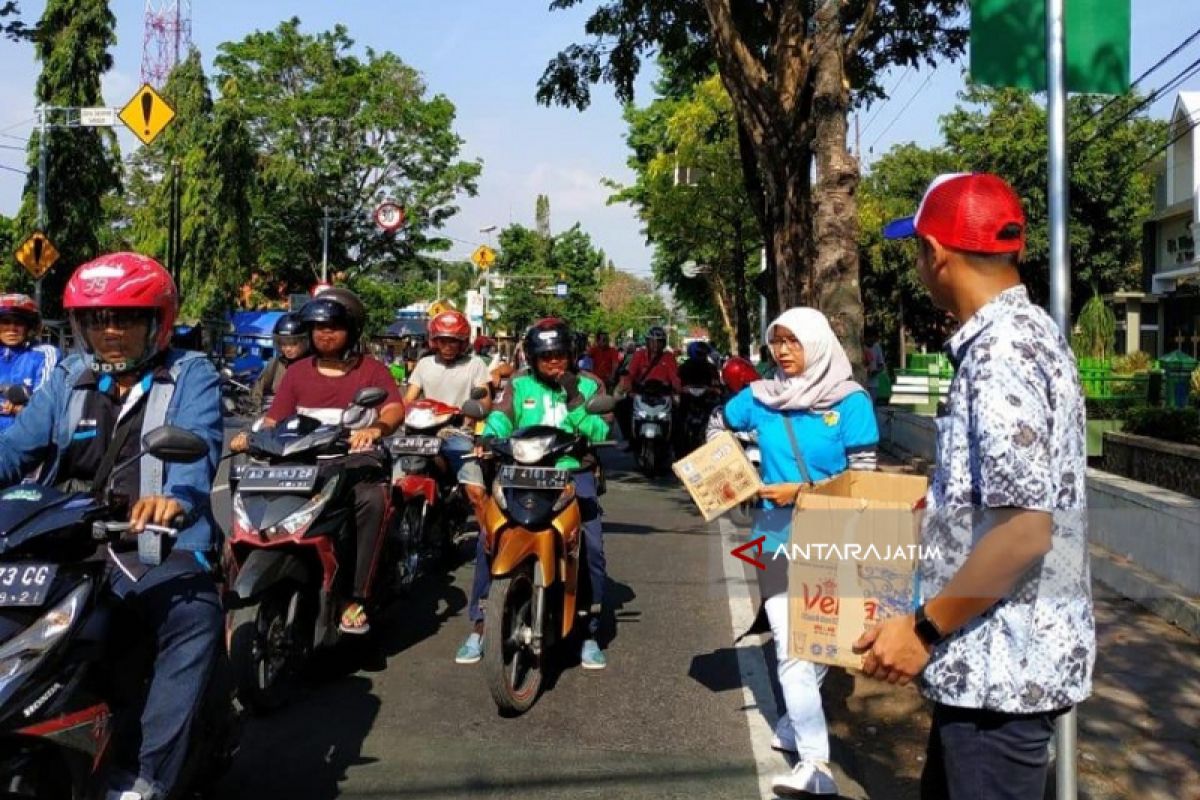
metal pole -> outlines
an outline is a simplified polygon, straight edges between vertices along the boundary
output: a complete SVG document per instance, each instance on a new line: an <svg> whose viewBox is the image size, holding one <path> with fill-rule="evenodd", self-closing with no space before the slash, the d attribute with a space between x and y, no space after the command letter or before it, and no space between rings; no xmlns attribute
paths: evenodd
<svg viewBox="0 0 1200 800"><path fill-rule="evenodd" d="M1046 0L1047 84L1047 107L1049 154L1049 184L1048 188L1050 283L1050 314L1064 336L1069 336L1070 280L1067 230L1068 222L1068 188L1066 150L1066 109L1064 0ZM1060 716L1056 722L1056 800L1077 800L1077 713L1073 707L1069 712Z"/></svg>
<svg viewBox="0 0 1200 800"><path fill-rule="evenodd" d="M37 208L37 229L46 234L48 212L47 205L48 139L49 127L47 117L49 110L46 106L39 106L37 110L39 121L38 165ZM38 307L39 311L43 311L42 298L42 280L40 276L35 282L35 301Z"/></svg>
<svg viewBox="0 0 1200 800"><path fill-rule="evenodd" d="M330 222L329 209L323 207L322 232L322 259L321 282L327 284L328 258L328 249L329 227Z"/></svg>
<svg viewBox="0 0 1200 800"><path fill-rule="evenodd" d="M442 272L441 268L437 268L437 279L436 300L440 301L442 296Z"/></svg>

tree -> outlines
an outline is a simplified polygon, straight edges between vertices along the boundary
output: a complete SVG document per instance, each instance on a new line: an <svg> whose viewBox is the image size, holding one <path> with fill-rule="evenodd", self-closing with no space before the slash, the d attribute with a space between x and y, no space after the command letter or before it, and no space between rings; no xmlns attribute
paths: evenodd
<svg viewBox="0 0 1200 800"><path fill-rule="evenodd" d="M643 110L628 105L625 114L630 129L627 139L633 154L628 163L638 176L634 185L619 188L612 200L629 202L637 208L649 241L655 245L655 277L669 286L690 313L700 316L721 344L734 343L738 353L748 357L756 294L747 281L747 270L757 263L762 240L753 205L743 183L732 102L715 75L676 98L660 98ZM681 265L690 260L703 270L698 274L685 274ZM677 180L681 174L693 180Z"/></svg>
<svg viewBox="0 0 1200 800"><path fill-rule="evenodd" d="M13 0L6 0L0 7L0 34L13 41L19 41L31 39L36 35L36 29L32 29L26 26L18 16L20 12L18 3ZM15 17L7 21L3 20L10 17Z"/></svg>
<svg viewBox="0 0 1200 800"><path fill-rule="evenodd" d="M539 194L536 201L535 215L536 221L536 230L539 236L549 239L551 236L550 203L548 195Z"/></svg>
<svg viewBox="0 0 1200 800"><path fill-rule="evenodd" d="M128 180L128 199L134 248L164 261L179 281L183 317L192 319L221 313L238 288L248 279L253 260L250 182L257 160L235 102L214 104L203 69L199 52L195 50L173 71L161 92L177 112L177 119L149 146L141 149L132 160ZM168 236L177 182L179 203L179 250L171 260Z"/></svg>
<svg viewBox="0 0 1200 800"><path fill-rule="evenodd" d="M44 229L61 254L59 262L43 277L43 312L54 317L61 311L62 289L74 268L97 255L109 226L111 205L105 199L120 190L119 159L115 137L108 128L53 128L49 135L46 183L47 206ZM115 19L106 0L49 0L40 22L35 47L36 56L42 67L36 86L38 104L62 107L103 106L100 77L112 67L110 49L115 42ZM35 131L30 143L30 169L16 228L24 235L38 228L37 201L39 132Z"/></svg>
<svg viewBox="0 0 1200 800"><path fill-rule="evenodd" d="M295 289L307 289L320 271L324 209L331 216L329 252L331 264L351 277L364 272L391 273L421 252L448 249L450 243L435 233L458 210L454 200L460 192L474 194L481 163L458 161L462 140L454 133L455 107L444 95L427 96L421 76L393 54L367 50L363 59L350 54L354 44L344 26L313 35L303 33L295 17L270 32L255 32L240 42L222 44L216 62L226 101L235 103L249 127L260 160L252 199L256 229L254 248L263 269ZM387 197L397 200L406 210L406 226L395 236L381 236L370 219L370 210Z"/></svg>
<svg viewBox="0 0 1200 800"><path fill-rule="evenodd" d="M858 281L856 190L859 177L858 162L846 148L847 113L853 102L885 96L878 79L889 66L933 63L938 56L957 57L963 50L968 32L943 25L966 7L962 0L772 0L761 3L734 3L730 0L610 0L590 15L585 31L594 38L587 44L569 46L552 59L539 83L538 100L587 107L591 83L612 82L619 99L629 102L644 54L656 53L678 73L692 71L694 83L715 62L735 108L745 184L755 203L768 243L768 267L774 271L779 304L807 302L825 310L855 363L861 360L862 309ZM582 0L553 0L551 9L572 8Z"/></svg>
<svg viewBox="0 0 1200 800"><path fill-rule="evenodd" d="M599 275L599 289L597 305L590 328L594 332L606 332L617 338L626 335L635 336L652 324L665 324L668 320L668 312L665 304L651 281L619 270L610 262Z"/></svg>

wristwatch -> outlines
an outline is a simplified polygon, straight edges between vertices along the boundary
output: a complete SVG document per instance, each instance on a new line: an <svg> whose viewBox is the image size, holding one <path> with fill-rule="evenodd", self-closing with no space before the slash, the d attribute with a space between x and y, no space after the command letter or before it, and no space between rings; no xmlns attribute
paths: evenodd
<svg viewBox="0 0 1200 800"><path fill-rule="evenodd" d="M915 610L915 631L917 635L923 643L930 647L934 647L946 638L946 636L931 619L927 617L924 603Z"/></svg>

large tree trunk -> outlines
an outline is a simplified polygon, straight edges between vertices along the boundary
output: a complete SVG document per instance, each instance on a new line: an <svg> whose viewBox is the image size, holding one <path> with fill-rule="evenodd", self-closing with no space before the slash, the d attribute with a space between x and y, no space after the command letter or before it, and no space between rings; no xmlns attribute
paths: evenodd
<svg viewBox="0 0 1200 800"><path fill-rule="evenodd" d="M859 379L865 379L862 344L864 317L859 277L858 222L856 192L860 177L858 159L847 150L849 88L842 60L843 40L836 4L828 2L817 11L814 44L814 85L813 114L815 121L814 148L817 166L817 181L814 201L812 270L813 290L812 297L817 307L825 313L847 353Z"/></svg>
<svg viewBox="0 0 1200 800"><path fill-rule="evenodd" d="M734 306L736 326L735 350L740 357L748 358L750 354L749 305L747 294L746 267L747 257L745 246L744 234L739 225L735 227L734 240Z"/></svg>
<svg viewBox="0 0 1200 800"><path fill-rule="evenodd" d="M727 294L727 287L719 278L715 277L710 283L711 291L713 298L721 317L722 327L727 341L734 342L735 334L735 321L731 313L730 304Z"/></svg>
<svg viewBox="0 0 1200 800"><path fill-rule="evenodd" d="M809 303L811 281L808 266L811 262L812 230L811 173L811 151L805 146L788 147L784 142L769 138L759 153L764 165L764 185L767 202L768 235L769 250L774 256L777 299L780 310Z"/></svg>

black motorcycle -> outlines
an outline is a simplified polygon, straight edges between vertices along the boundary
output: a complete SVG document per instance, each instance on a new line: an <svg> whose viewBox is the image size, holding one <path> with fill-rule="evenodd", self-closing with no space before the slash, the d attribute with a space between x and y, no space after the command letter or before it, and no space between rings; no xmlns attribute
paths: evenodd
<svg viewBox="0 0 1200 800"><path fill-rule="evenodd" d="M339 467L348 450L348 429L360 423L367 411L385 403L386 391L371 387L361 389L339 425L324 424L314 417L296 415L249 435L250 462L232 469L233 523L224 558L231 591L228 597L231 659L241 701L257 714L273 710L286 703L300 668L314 648L331 647L340 641L339 619L343 605L348 600L346 543L354 525L354 490ZM382 574L375 579L381 588L389 587L395 559L386 552L381 557ZM384 602L387 592L375 592L375 601Z"/></svg>
<svg viewBox="0 0 1200 800"><path fill-rule="evenodd" d="M110 770L136 766L136 753L121 752L132 738L122 733L135 722L155 656L155 640L105 588L107 571L114 568L114 554L132 548L125 508L108 495L64 491L28 482L0 491L0 797L82 800L103 795L101 786ZM228 665L222 651L193 729L186 763L172 798L182 798L209 789L223 774L236 749L238 726ZM147 454L169 463L188 463L204 457L209 450L204 440L182 429L164 426L144 436L141 454L115 467L114 475ZM149 525L137 538L138 562L152 564L169 547L176 530Z"/></svg>

